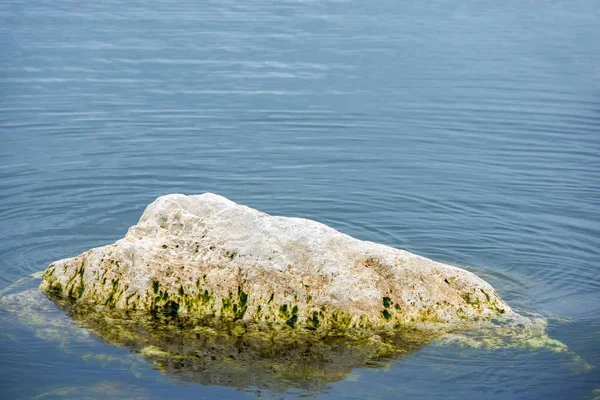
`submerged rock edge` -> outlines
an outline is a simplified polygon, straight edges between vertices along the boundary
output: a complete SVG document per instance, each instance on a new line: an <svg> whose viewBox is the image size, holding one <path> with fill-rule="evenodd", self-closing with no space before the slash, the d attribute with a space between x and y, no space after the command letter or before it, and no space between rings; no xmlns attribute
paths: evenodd
<svg viewBox="0 0 600 400"><path fill-rule="evenodd" d="M123 310L169 313L191 316L212 316L228 320L241 320L317 330L377 329L432 323L462 324L474 320L513 315L512 311L489 284L466 270L433 261L406 251L353 238L315 221L297 218L271 216L211 193L189 196L178 194L161 196L146 208L138 223L130 228L125 237L110 245L92 249L75 257L54 262L44 272L41 288L77 302L96 304Z"/></svg>

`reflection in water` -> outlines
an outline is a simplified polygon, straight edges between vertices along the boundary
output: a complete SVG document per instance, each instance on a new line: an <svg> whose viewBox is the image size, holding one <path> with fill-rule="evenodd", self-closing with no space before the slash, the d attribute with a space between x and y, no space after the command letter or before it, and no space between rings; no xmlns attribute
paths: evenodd
<svg viewBox="0 0 600 400"><path fill-rule="evenodd" d="M39 290L39 275L18 282L0 294L0 307L7 313L1 315L4 324L11 324L8 315L16 316L19 324L32 328L38 338L59 344L61 350L101 363L119 363L127 367L138 377L146 361L167 376L186 382L233 387L239 390L260 393L264 390L276 393L290 393L310 398L331 388L332 383L346 379L355 368L381 368L409 353L420 349L428 343L448 344L490 349L517 347L539 348L558 353L568 353L567 346L548 337L545 331L545 321L517 316L510 320L473 322L468 329L415 329L409 328L378 332L354 331L337 332L300 329L286 326L271 328L263 324L251 324L241 321L225 321L208 318L185 318L174 315L153 315L130 313L111 309L109 313L101 306L74 304L65 299ZM81 350L80 345L95 343L94 336L109 344L130 349L130 353L124 357ZM59 392L68 397L70 388L52 389L44 395L55 396ZM579 368L585 370L591 367L579 358Z"/></svg>
<svg viewBox="0 0 600 400"><path fill-rule="evenodd" d="M136 386L118 382L102 381L91 386L85 385L80 385L54 388L50 390L40 394L35 397L36 400L57 399L71 399L69 400L86 399L119 400L126 398L129 400L147 400L150 396L147 390Z"/></svg>
<svg viewBox="0 0 600 400"><path fill-rule="evenodd" d="M312 396L326 391L328 384L346 379L353 369L363 367L381 367L405 354L419 349L438 335L424 331L410 329L379 332L375 335L367 332L324 332L293 328L286 326L271 330L265 325L250 324L240 321L223 321L206 318L198 319L185 318L174 315L159 315L133 314L111 310L108 315L103 307L77 304L48 293L44 294L37 288L38 278L13 286L0 297L0 304L5 311L17 315L20 323L34 328L37 338L57 342L65 352L77 352L76 344L93 340L92 334L107 343L132 350L131 358L119 360L133 370L139 367L140 355L163 373L186 382L233 387L242 390L265 389L276 393L299 392L304 396ZM101 361L110 360L111 356L85 353L82 357ZM77 321L85 330L73 325L73 321Z"/></svg>
<svg viewBox="0 0 600 400"><path fill-rule="evenodd" d="M386 361L396 359L407 353L419 349L435 336L430 333L409 329L390 332L381 331L376 334L356 331L351 333L319 332L285 326L276 328L239 321L225 321L205 318L201 319L184 318L173 315L135 315L112 310L109 315L100 307L75 305L66 300L47 294L51 299L72 318L106 342L114 345L127 347L133 352L141 354L162 372L188 382L234 387L241 390L252 387L283 393L299 388L305 395L315 395L324 391L329 384L345 379L355 367L382 367Z"/></svg>

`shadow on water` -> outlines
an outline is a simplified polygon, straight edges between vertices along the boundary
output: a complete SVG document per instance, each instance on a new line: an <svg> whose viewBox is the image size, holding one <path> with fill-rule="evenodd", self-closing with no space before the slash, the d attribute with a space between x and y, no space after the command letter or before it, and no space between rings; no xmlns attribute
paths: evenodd
<svg viewBox="0 0 600 400"><path fill-rule="evenodd" d="M276 328L240 321L225 321L212 318L186 318L171 314L135 314L110 310L109 314L104 307L76 304L51 293L43 293L30 282L27 288L1 297L4 309L19 315L19 322L34 328L47 339L58 341L63 351L73 343L93 339L89 333L106 343L125 348L141 356L163 374L181 381L210 385L226 386L257 394L264 390L276 393L293 393L297 396L312 397L327 391L333 383L346 379L354 368L381 368L409 353L420 349L436 336L411 329L374 333L320 331L295 328L285 326ZM70 321L77 321L85 330L78 327Z"/></svg>

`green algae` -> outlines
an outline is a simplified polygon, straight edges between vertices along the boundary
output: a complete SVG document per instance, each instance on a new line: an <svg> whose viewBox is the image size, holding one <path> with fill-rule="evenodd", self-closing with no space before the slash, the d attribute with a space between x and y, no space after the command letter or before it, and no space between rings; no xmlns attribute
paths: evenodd
<svg viewBox="0 0 600 400"><path fill-rule="evenodd" d="M235 313L234 319L243 319L247 310L248 306L248 294L243 291L241 287L238 286L238 303L236 308Z"/></svg>
<svg viewBox="0 0 600 400"><path fill-rule="evenodd" d="M279 314L280 318L284 319L288 319L290 316L289 311L288 313L288 308L287 304L284 304L280 306L279 310Z"/></svg>
<svg viewBox="0 0 600 400"><path fill-rule="evenodd" d="M389 311L385 309L382 311L382 315L385 320L390 320L392 317L392 315L388 312Z"/></svg>
<svg viewBox="0 0 600 400"><path fill-rule="evenodd" d="M383 297L383 304L384 308L389 308L391 304L391 299L388 297Z"/></svg>
<svg viewBox="0 0 600 400"><path fill-rule="evenodd" d="M316 312L313 312L310 322L313 328L318 328L320 323L319 317L319 313L315 311Z"/></svg>
<svg viewBox="0 0 600 400"><path fill-rule="evenodd" d="M486 296L487 303L490 303L491 301L490 297L488 293L482 289L479 290L484 294L485 298Z"/></svg>
<svg viewBox="0 0 600 400"><path fill-rule="evenodd" d="M203 304L206 304L210 302L211 298L210 293L207 291L209 290L204 290L203 294L200 297L201 300Z"/></svg>
<svg viewBox="0 0 600 400"><path fill-rule="evenodd" d="M292 315L289 319L285 321L285 324L293 328L295 325L298 319L297 315Z"/></svg>

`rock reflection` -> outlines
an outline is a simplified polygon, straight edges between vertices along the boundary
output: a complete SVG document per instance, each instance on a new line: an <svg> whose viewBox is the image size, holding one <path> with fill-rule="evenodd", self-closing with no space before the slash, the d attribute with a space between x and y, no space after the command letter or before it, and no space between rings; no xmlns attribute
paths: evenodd
<svg viewBox="0 0 600 400"><path fill-rule="evenodd" d="M373 333L355 331L349 332L313 331L285 326L276 328L239 321L225 321L208 318L193 319L161 314L151 316L110 310L109 315L103 307L74 304L63 298L47 293L48 297L72 318L107 343L126 347L132 351L140 354L162 372L187 382L233 387L240 390L263 389L279 393L301 390L304 396L317 395L327 389L330 384L347 378L353 369L363 367L381 367L403 355L419 349L435 337L431 334L410 329Z"/></svg>

